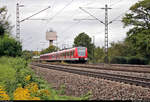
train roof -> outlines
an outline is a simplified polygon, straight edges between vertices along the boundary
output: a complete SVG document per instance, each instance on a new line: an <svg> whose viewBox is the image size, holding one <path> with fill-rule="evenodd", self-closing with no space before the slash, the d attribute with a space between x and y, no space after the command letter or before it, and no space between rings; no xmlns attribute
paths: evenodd
<svg viewBox="0 0 150 102"><path fill-rule="evenodd" d="M75 48L70 48L62 50L55 52L48 53L40 55L41 56L49 55L53 54L60 53L67 51L74 50L76 48L87 48L85 47L73 47Z"/></svg>

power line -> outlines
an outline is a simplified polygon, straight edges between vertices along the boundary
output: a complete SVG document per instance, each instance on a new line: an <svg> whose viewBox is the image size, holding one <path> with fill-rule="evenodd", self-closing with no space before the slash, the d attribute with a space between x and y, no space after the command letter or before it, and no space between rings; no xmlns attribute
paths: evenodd
<svg viewBox="0 0 150 102"><path fill-rule="evenodd" d="M100 20L96 17L94 16L90 13L84 9L80 7L79 8L83 11L91 16L97 20L101 23L105 25L105 60L107 64L108 62L108 24L109 26L108 19L108 10L113 8L109 8L107 5L107 3L104 8L100 8L100 9L104 9L105 11L105 22L104 22ZM85 20L85 19L84 18L84 20Z"/></svg>
<svg viewBox="0 0 150 102"><path fill-rule="evenodd" d="M49 19L50 20L51 20L60 13L68 6L73 2L73 0L67 4L64 8L57 12L54 16ZM84 4L82 5L88 5L92 3L93 1L92 2ZM77 15L74 14L70 17L72 18ZM54 4L54 2L52 7L53 9ZM74 25L73 23L71 26L72 27L72 25ZM74 24L76 25L77 24L79 23ZM67 28L71 27L70 26L68 27ZM57 0L53 0L55 1ZM48 23L48 22L47 21L47 23Z"/></svg>
<svg viewBox="0 0 150 102"><path fill-rule="evenodd" d="M74 0L73 0L66 5L59 11L53 16L48 20L51 20L61 13L65 8L71 4Z"/></svg>
<svg viewBox="0 0 150 102"><path fill-rule="evenodd" d="M52 6L52 10L56 2L56 0L54 0Z"/></svg>
<svg viewBox="0 0 150 102"><path fill-rule="evenodd" d="M50 9L50 6L32 15L22 20L21 21L19 16L21 15L19 15L20 11L19 12L19 7L23 7L25 5L20 5L18 2L16 5L16 37L19 42L20 40L20 23L26 20L27 20L32 17L48 9L49 7Z"/></svg>
<svg viewBox="0 0 150 102"><path fill-rule="evenodd" d="M100 20L96 17L92 15L92 14L85 10L81 7L79 7L80 9L88 14L94 18L99 21L99 22L104 24L104 22Z"/></svg>
<svg viewBox="0 0 150 102"><path fill-rule="evenodd" d="M46 10L50 8L50 6L48 6L48 7L32 15L20 21L21 22L22 22L29 19L30 18Z"/></svg>
<svg viewBox="0 0 150 102"><path fill-rule="evenodd" d="M80 23L80 22L81 21L77 22L74 24L72 24L67 27L66 26L66 30L65 28L61 33L66 33L68 30L69 28L69 30L75 26L76 25ZM71 16L71 18L75 18L73 17L77 15L74 14ZM89 4L88 2L86 5ZM91 2L90 1L90 3L91 3Z"/></svg>
<svg viewBox="0 0 150 102"><path fill-rule="evenodd" d="M64 30L60 33L65 33L68 31L69 28L69 30L75 26L76 25L80 23L80 21L79 21L75 23L71 25L70 25ZM64 31L65 31L66 32L64 32Z"/></svg>
<svg viewBox="0 0 150 102"><path fill-rule="evenodd" d="M94 3L93 0L92 1L84 5L85 6L87 6Z"/></svg>
<svg viewBox="0 0 150 102"><path fill-rule="evenodd" d="M51 13L53 13L53 9L56 2L56 0L54 0L52 6L51 10L52 8Z"/></svg>
<svg viewBox="0 0 150 102"><path fill-rule="evenodd" d="M123 0L120 0L110 5L110 7L111 7L121 2Z"/></svg>
<svg viewBox="0 0 150 102"><path fill-rule="evenodd" d="M112 20L109 22L109 24L113 22L114 21L119 21L121 20L116 20L124 14L128 12L130 10L126 10L125 12L120 14L120 15L116 17Z"/></svg>

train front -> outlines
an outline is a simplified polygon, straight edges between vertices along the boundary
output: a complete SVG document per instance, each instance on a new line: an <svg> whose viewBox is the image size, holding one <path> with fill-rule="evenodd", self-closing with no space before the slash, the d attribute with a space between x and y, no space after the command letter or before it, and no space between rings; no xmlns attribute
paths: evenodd
<svg viewBox="0 0 150 102"><path fill-rule="evenodd" d="M88 55L87 52L87 48L85 47L78 47L76 48L77 52L78 61L79 63L83 63L87 62Z"/></svg>

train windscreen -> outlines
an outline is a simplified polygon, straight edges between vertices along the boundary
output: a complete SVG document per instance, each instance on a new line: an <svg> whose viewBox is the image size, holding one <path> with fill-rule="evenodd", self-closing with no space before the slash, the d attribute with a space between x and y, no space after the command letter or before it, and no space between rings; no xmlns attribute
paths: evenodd
<svg viewBox="0 0 150 102"><path fill-rule="evenodd" d="M78 56L85 56L85 52L86 48L84 47L79 47L77 48L78 50Z"/></svg>

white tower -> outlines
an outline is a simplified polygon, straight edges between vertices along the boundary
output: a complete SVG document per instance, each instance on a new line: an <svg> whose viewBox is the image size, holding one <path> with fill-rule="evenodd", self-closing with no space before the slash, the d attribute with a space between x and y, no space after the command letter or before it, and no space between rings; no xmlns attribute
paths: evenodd
<svg viewBox="0 0 150 102"><path fill-rule="evenodd" d="M49 46L53 45L53 41L56 40L57 40L57 33L55 31L51 30L50 30L46 32L46 40L50 41L49 42Z"/></svg>

